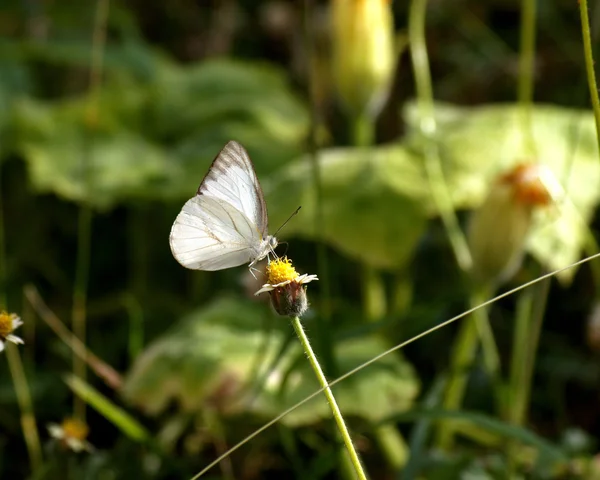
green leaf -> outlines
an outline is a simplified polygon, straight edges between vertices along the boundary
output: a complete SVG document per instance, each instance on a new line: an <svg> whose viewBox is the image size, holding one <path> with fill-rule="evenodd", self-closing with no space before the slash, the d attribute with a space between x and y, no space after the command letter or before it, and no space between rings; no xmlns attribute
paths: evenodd
<svg viewBox="0 0 600 480"><path fill-rule="evenodd" d="M381 146L369 149L330 149L319 153L323 193L323 230L315 231L316 207L312 165L308 157L302 158L278 172L264 187L268 202L271 225L276 228L301 204L303 210L287 225L283 233L287 237L294 236L323 241L337 248L345 254L374 266L384 268L400 268L409 260L417 242L425 230L430 204L427 183L421 171L419 158L400 146Z"/></svg>
<svg viewBox="0 0 600 480"><path fill-rule="evenodd" d="M287 83L284 71L272 67L228 60L213 60L181 68L164 59L152 66L157 69L148 81L144 81L125 75L111 77L102 87L95 116L89 114L91 99L86 96L52 103L23 100L15 106L16 147L28 164L32 183L40 192L52 192L69 200L86 201L98 208L106 208L135 199L187 199L194 193L214 158L229 140L234 139L246 146L259 173L273 170L300 154L308 126L308 115L304 106L291 91Z"/></svg>
<svg viewBox="0 0 600 480"><path fill-rule="evenodd" d="M69 200L86 201L99 208L105 208L125 199L143 196L151 186L163 181L166 170L167 160L163 150L144 139L141 135L122 128L119 116L113 111L102 110L93 129L86 125L86 101L79 100L55 105L45 105L28 101L21 101L16 108L17 134L17 147L27 161L31 181L36 189L42 192L52 192Z"/></svg>
<svg viewBox="0 0 600 480"><path fill-rule="evenodd" d="M281 331L272 330L268 339L263 329L265 319L272 315L264 306L229 298L223 298L206 307L191 313L164 335L151 344L137 359L125 381L123 392L126 398L150 413L159 413L174 399L185 411L199 411L209 402L216 402L220 407L234 410L247 407L238 403L239 395L252 381L251 375L255 373L254 362L260 357L265 364L270 364L277 353L284 337Z"/></svg>
<svg viewBox="0 0 600 480"><path fill-rule="evenodd" d="M302 152L308 129L308 115L306 107L293 94L283 71L268 65L222 59L215 59L192 66L183 68L172 66L160 70L152 89L152 101L149 115L154 119L152 134L170 144L175 172L167 189L172 197L187 198L196 190L214 158L229 140L237 140L248 150L260 179L266 173L278 168Z"/></svg>
<svg viewBox="0 0 600 480"><path fill-rule="evenodd" d="M151 437L150 433L138 422L124 410L116 405L88 384L75 376L69 375L65 380L69 387L81 398L107 419L110 421L126 435L130 438L137 441L148 441Z"/></svg>
<svg viewBox="0 0 600 480"><path fill-rule="evenodd" d="M243 301L224 298L187 316L169 332L149 346L135 363L124 384L123 393L127 399L152 414L161 413L174 399L184 411L199 412L208 404L217 406L226 413L243 412L273 417L320 388L310 365L297 343L282 351L286 338L292 327L284 319L266 336L263 323L266 316L274 315L262 306ZM418 391L418 381L412 367L399 355L389 355L376 364L358 373L333 389L344 415L355 415L374 421L410 407ZM384 342L372 338L346 340L334 347L340 370L346 372L385 350ZM323 397L312 401L291 413L282 421L290 425L312 424L332 415ZM272 366L265 383L259 391L249 388L254 380L255 363L260 357L262 368Z"/></svg>
<svg viewBox="0 0 600 480"><path fill-rule="evenodd" d="M438 126L436 139L439 146L448 185L455 208L475 208L482 203L492 179L518 163L537 161L549 167L568 195L568 200L560 200L557 207L539 216L530 233L528 251L550 270L565 267L578 259L585 239L587 225L600 197L600 163L592 112L545 105L534 105L531 116L536 157L528 150L526 132L523 132L523 120L521 107L514 105L489 105L471 108L440 104L435 107ZM417 131L419 117L415 104L409 104L405 110L405 118L410 127ZM416 133L407 138L408 144L418 148L421 141ZM573 277L574 268L560 274L563 281Z"/></svg>
<svg viewBox="0 0 600 480"><path fill-rule="evenodd" d="M426 419L437 420L450 419L472 424L493 434L506 439L514 440L538 449L542 457L551 462L563 462L569 458L562 449L529 430L522 427L509 424L495 418L478 412L456 411L450 411L438 409L414 409L398 414L392 414L381 423L394 422L411 422ZM500 445L505 445L504 441Z"/></svg>

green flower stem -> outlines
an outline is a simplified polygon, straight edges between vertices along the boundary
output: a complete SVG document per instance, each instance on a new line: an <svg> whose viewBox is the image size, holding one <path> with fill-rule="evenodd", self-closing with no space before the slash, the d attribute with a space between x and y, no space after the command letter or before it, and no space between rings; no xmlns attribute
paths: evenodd
<svg viewBox="0 0 600 480"><path fill-rule="evenodd" d="M526 150L532 155L536 155L535 143L533 134L531 117L533 102L534 70L535 48L536 0L522 0L521 10L522 14L520 34L520 49L519 66L518 89L518 101L521 107L522 121L521 130L525 138Z"/></svg>
<svg viewBox="0 0 600 480"><path fill-rule="evenodd" d="M522 292L518 300L513 341L509 382L505 408L505 416L513 424L521 426L526 422L536 355L549 291L550 280L544 280L533 288ZM506 454L508 461L509 474L514 477L515 459L518 455L519 443L511 440L506 447Z"/></svg>
<svg viewBox="0 0 600 480"><path fill-rule="evenodd" d="M93 154L93 132L96 124L100 102L101 76L109 6L110 0L97 0L92 39L92 45L91 62L89 76L89 98L86 113L86 117L82 119L89 128L85 135L81 166L85 179L86 195L92 196L92 183L90 163L90 159ZM91 247L92 210L90 204L84 199L79 207L77 256L72 309L72 317L73 331L76 337L85 344L86 340L87 320L87 296ZM86 362L74 354L73 359L73 373L84 382L86 378ZM74 400L74 416L85 422L85 402L75 395Z"/></svg>
<svg viewBox="0 0 600 480"><path fill-rule="evenodd" d="M20 355L17 346L7 341L6 348L6 354L21 414L21 424L25 441L29 456L32 471L35 473L42 464L42 451L29 388Z"/></svg>
<svg viewBox="0 0 600 480"><path fill-rule="evenodd" d="M523 356L525 361L522 367L523 371L520 377L520 384L516 390L517 396L516 401L514 422L520 425L524 423L527 417L527 409L530 399L532 382L535 365L535 361L547 303L550 285L550 280L545 280L535 287L535 292L530 317L526 319L529 326L527 330L527 339L522 340Z"/></svg>
<svg viewBox="0 0 600 480"><path fill-rule="evenodd" d="M468 374L467 370L472 364L475 358L478 344L477 337L477 328L475 316L470 316L463 321L461 325L454 344L450 360L451 364L451 376L447 386L443 402L444 409L449 410L455 410L459 408L462 402L468 379ZM456 424L453 422L447 421L441 423L438 431L437 440L437 447L443 450L451 450Z"/></svg>
<svg viewBox="0 0 600 480"><path fill-rule="evenodd" d="M366 480L367 478L363 470L360 460L346 426L343 417L323 372L315 355L311 347L309 340L304 331L299 317L292 317L292 324L300 341L318 380L324 392L333 414L335 421L355 471L358 479Z"/></svg>
<svg viewBox="0 0 600 480"><path fill-rule="evenodd" d="M464 271L469 271L472 266L472 260L466 239L461 229L452 205L451 195L445 182L439 151L434 139L436 132L436 123L434 110L433 95L425 36L425 25L427 0L413 0L410 5L409 20L409 40L417 93L417 100L420 113L420 128L424 143L423 150L425 168L432 196L441 217L459 267Z"/></svg>
<svg viewBox="0 0 600 480"><path fill-rule="evenodd" d="M373 266L363 263L362 268L361 282L362 280L363 310L364 318L369 322L375 322L381 320L388 312L388 304L384 280L380 272ZM395 469L401 468L405 463L408 456L404 439L398 430L392 427L376 429L375 435L390 466ZM370 147L375 143L375 119L365 113L355 117L353 124L353 139L355 146L362 149L368 155Z"/></svg>
<svg viewBox="0 0 600 480"><path fill-rule="evenodd" d="M380 447L384 453L389 465L393 471L400 471L406 464L410 455L408 447L403 437L399 435L396 427L392 424L386 424L378 427L375 431L375 436Z"/></svg>
<svg viewBox="0 0 600 480"><path fill-rule="evenodd" d="M460 325L451 356L451 375L446 390L443 405L446 410L455 410L460 408L464 395L469 375L468 369L472 366L475 360L479 344L481 341L485 369L493 380L498 374L500 362L498 353L485 308L479 308ZM443 422L440 426L437 439L439 448L448 450L452 447L454 435L456 428L456 422ZM471 308L475 308L486 301L491 290L489 287L483 287L471 296Z"/></svg>
<svg viewBox="0 0 600 480"><path fill-rule="evenodd" d="M533 302L533 289L529 289L521 293L518 299L515 318L515 325L513 333L513 340L510 369L508 395L506 404L505 415L511 423L518 425L522 423L523 418L522 411L522 398L523 394L522 387L524 383L525 373L525 366L527 361L529 342L529 334Z"/></svg>
<svg viewBox="0 0 600 480"><path fill-rule="evenodd" d="M320 122L320 116L317 97L317 84L319 73L317 66L317 58L315 44L316 33L315 35L313 0L304 0L304 45L308 62L307 80L309 92L310 118L310 125L308 147L310 158L316 206L314 220L315 232L323 232L325 223L324 216L324 194L321 169L318 152L319 148L318 133ZM319 346L318 350L322 355L324 367L328 375L337 376L338 372L333 353L333 340L331 330L332 307L331 294L331 286L329 276L329 264L325 244L320 240L316 244L317 262L321 291L320 313L315 320L318 331Z"/></svg>
<svg viewBox="0 0 600 480"><path fill-rule="evenodd" d="M363 263L363 270L361 275L363 298L363 312L366 320L372 322L380 320L387 313L387 302L384 282L378 271L373 267ZM353 137L354 145L365 150L365 154L368 154L367 149L371 147L374 141L375 133L375 129L374 120L365 114L354 117L353 128Z"/></svg>
<svg viewBox="0 0 600 480"><path fill-rule="evenodd" d="M213 408L203 408L202 414L204 422L207 428L212 434L214 446L218 454L222 454L227 451L227 447L225 429L217 411ZM234 480L235 476L233 470L233 466L230 457L226 457L220 465L222 478L224 480Z"/></svg>
<svg viewBox="0 0 600 480"><path fill-rule="evenodd" d="M593 55L591 34L590 29L587 0L579 0L580 15L581 19L582 33L584 52L588 83L595 119L598 145L600 149L600 100L596 83Z"/></svg>
<svg viewBox="0 0 600 480"><path fill-rule="evenodd" d="M491 326L489 320L487 309L478 309L472 314L475 318L478 336L482 346L482 350L484 365L489 375L494 378L499 371L500 367L500 357ZM492 288L488 286L482 286L473 293L470 298L470 307L474 308L488 300L492 295Z"/></svg>
<svg viewBox="0 0 600 480"><path fill-rule="evenodd" d="M586 233L585 238L584 251L586 256L591 256L600 251L600 246L596 240L594 234L586 223ZM592 274L596 288L596 298L600 298L600 264L597 262L590 262L590 270Z"/></svg>
<svg viewBox="0 0 600 480"><path fill-rule="evenodd" d="M363 285L363 307L365 319L370 322L375 322L380 320L386 315L387 305L384 281L380 274L375 268L368 265L363 265L361 278Z"/></svg>
<svg viewBox="0 0 600 480"><path fill-rule="evenodd" d="M353 141L355 146L368 148L373 145L375 138L375 130L374 119L370 118L367 114L356 116L353 125Z"/></svg>
<svg viewBox="0 0 600 480"><path fill-rule="evenodd" d="M89 274L91 235L92 212L90 206L85 203L80 206L78 222L78 240L75 281L74 286L72 310L72 322L74 335L85 345L86 341L86 333L87 327L86 323L87 313L87 293ZM73 353L73 373L84 382L86 378L86 362L78 356ZM74 414L76 418L85 421L85 402L77 396L74 396Z"/></svg>
<svg viewBox="0 0 600 480"><path fill-rule="evenodd" d="M3 206L4 204L2 200L2 164L0 161L0 310L5 309L7 304L6 291L7 287L6 262L5 239Z"/></svg>

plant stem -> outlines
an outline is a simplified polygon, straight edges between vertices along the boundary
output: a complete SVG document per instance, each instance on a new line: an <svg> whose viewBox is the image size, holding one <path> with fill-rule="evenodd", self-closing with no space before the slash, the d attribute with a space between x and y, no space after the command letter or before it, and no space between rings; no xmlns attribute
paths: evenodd
<svg viewBox="0 0 600 480"><path fill-rule="evenodd" d="M21 414L21 426L29 456L32 472L36 472L43 462L41 446L29 388L19 352L17 346L9 342L5 342L5 350L8 364L15 389L18 402ZM7 288L5 236L2 194L2 166L0 162L0 311L7 308Z"/></svg>
<svg viewBox="0 0 600 480"><path fill-rule="evenodd" d="M35 473L42 464L42 453L40 441L29 388L20 355L17 346L7 341L6 346L6 354L21 413L21 425L30 460L32 471Z"/></svg>
<svg viewBox="0 0 600 480"><path fill-rule="evenodd" d="M82 362L86 362L93 371L110 387L115 390L119 390L122 386L123 380L119 373L89 350L83 342L72 333L68 329L54 313L50 310L41 297L35 287L28 285L24 290L25 295L30 304L39 317L47 324L66 346L72 351L74 355L80 358Z"/></svg>
<svg viewBox="0 0 600 480"><path fill-rule="evenodd" d="M368 115L364 114L356 117L353 123L353 142L355 146L368 148L372 146L375 138L375 128L374 121Z"/></svg>
<svg viewBox="0 0 600 480"><path fill-rule="evenodd" d="M520 398L519 402L520 406L519 417L516 419L522 424L525 420L527 416L527 408L529 404L537 351L545 314L550 284L550 280L545 280L535 287L535 294L532 311L531 320L528 336L528 343L526 351L527 356L525 360L524 369L522 380L522 386L520 390Z"/></svg>
<svg viewBox="0 0 600 480"><path fill-rule="evenodd" d="M525 366L527 362L529 343L529 333L531 321L533 298L533 293L531 289L523 292L519 297L516 310L510 370L509 389L506 407L506 415L510 422L521 426L523 419L523 390L525 371Z"/></svg>
<svg viewBox="0 0 600 480"><path fill-rule="evenodd" d="M454 410L460 408L467 385L469 374L468 370L475 360L479 343L481 341L484 362L484 366L490 378L494 379L497 375L500 363L499 356L489 322L486 308L481 308L474 311L471 317L467 318L461 325L454 344L451 356L451 373L444 399L443 405L446 410ZM438 444L440 448L447 450L451 448L456 424L452 422L443 422L438 433ZM471 296L471 308L474 308L486 301L491 290L489 287L482 287Z"/></svg>
<svg viewBox="0 0 600 480"><path fill-rule="evenodd" d="M522 6L521 10L522 14L520 34L520 49L519 66L518 89L518 101L521 107L522 121L521 128L525 138L525 144L531 156L536 154L531 118L533 99L535 47L536 0L522 0Z"/></svg>
<svg viewBox="0 0 600 480"><path fill-rule="evenodd" d="M410 454L407 444L403 437L399 435L396 426L392 424L386 424L380 426L375 430L375 434L377 441L385 456L392 470L396 472L401 470L406 464Z"/></svg>
<svg viewBox="0 0 600 480"><path fill-rule="evenodd" d="M482 346L484 365L490 377L494 378L500 370L500 357L490 324L487 309L477 309L473 314L477 329L478 336ZM484 302L491 297L492 288L484 285L474 291L470 298L470 307L473 308Z"/></svg>
<svg viewBox="0 0 600 480"><path fill-rule="evenodd" d="M334 396L328 384L327 380L311 347L309 340L304 331L301 321L299 317L292 317L292 324L307 356L314 372L324 392L333 414L337 426L357 476L360 480L366 480L367 478L364 472L358 455L356 451Z"/></svg>
<svg viewBox="0 0 600 480"><path fill-rule="evenodd" d="M584 52L588 83L595 119L598 146L600 147L600 100L596 83L593 55L591 34L590 29L587 0L579 0L579 5L581 21Z"/></svg>
<svg viewBox="0 0 600 480"><path fill-rule="evenodd" d="M319 145L317 134L320 121L318 105L316 83L318 79L317 59L314 42L315 37L313 11L313 0L304 0L304 44L308 62L307 82L309 91L310 113L310 125L308 146L311 163L315 197L315 213L314 220L315 232L323 232L325 223L323 209L324 199L321 170L318 153ZM325 371L330 375L337 376L337 369L333 352L333 339L331 333L331 285L329 279L329 270L328 259L325 244L319 240L316 244L317 252L317 263L322 294L321 299L321 315L317 315L317 322L319 345L319 351L323 357Z"/></svg>
<svg viewBox="0 0 600 480"><path fill-rule="evenodd" d="M76 268L73 296L72 315L73 333L85 345L86 341L87 301L87 296L89 277L91 235L92 213L91 206L85 198L80 205L78 223L78 238ZM92 43L92 54L89 78L89 99L84 124L93 131L96 125L100 100L101 75L109 5L109 0L97 0ZM90 166L90 156L93 156L93 140L90 136L91 132L86 132L82 162L82 167L84 178L85 191L88 199L92 194L92 188ZM73 359L73 373L84 382L86 378L86 362L74 354ZM74 416L85 422L85 402L75 395L74 400Z"/></svg>
<svg viewBox="0 0 600 480"><path fill-rule="evenodd" d="M373 267L365 264L362 269L362 273L361 277L363 286L363 303L364 315L367 321L374 322L381 320L386 314L387 306L385 285L380 273Z"/></svg>
<svg viewBox="0 0 600 480"><path fill-rule="evenodd" d="M425 168L432 196L441 217L459 267L464 271L469 271L472 266L472 260L466 239L461 229L452 205L451 196L445 181L440 157L437 145L434 138L436 133L436 123L434 110L433 95L425 36L425 25L427 0L413 0L410 5L409 20L409 40L417 93L417 99L420 112L420 130L423 137L423 151Z"/></svg>
<svg viewBox="0 0 600 480"><path fill-rule="evenodd" d="M540 282L555 276L570 269L586 264L593 260L600 259L600 253L596 253L569 265L540 276L502 293L482 303L436 325L406 340L373 357L334 380L325 387L319 389L296 403L259 428L254 431L241 441L230 448L226 455L220 456L212 461L190 480L196 480L220 463L224 457L230 455L280 421L295 410L319 395L326 388L338 384L394 352L398 351L435 332L440 330L457 321L468 316L477 310L488 306Z"/></svg>
<svg viewBox="0 0 600 480"><path fill-rule="evenodd" d="M511 361L510 381L507 402L505 409L509 422L521 427L526 421L537 351L549 290L550 283L548 279L543 281L532 289L525 291L520 295L517 307L516 322L513 341L513 351ZM514 476L515 461L518 451L518 442L512 441L508 443L506 452L508 463L509 473Z"/></svg>
<svg viewBox="0 0 600 480"><path fill-rule="evenodd" d="M3 201L2 176L2 164L0 161L0 310L7 307L7 292L6 294L7 286L6 263L5 236L3 207L4 203Z"/></svg>
<svg viewBox="0 0 600 480"><path fill-rule="evenodd" d="M76 269L73 298L72 316L73 334L85 345L86 343L87 291L88 284L90 255L91 233L91 208L86 204L80 205L78 223L78 239ZM77 355L73 355L73 373L83 381L86 381L86 362ZM74 414L76 418L85 421L85 403L78 397L74 395Z"/></svg>
<svg viewBox="0 0 600 480"><path fill-rule="evenodd" d="M387 302L384 282L379 272L373 267L363 263L361 276L363 297L363 313L367 321L374 322L379 320L387 313ZM355 116L352 127L353 141L355 146L365 149L371 148L375 135L375 127L373 119L366 114Z"/></svg>

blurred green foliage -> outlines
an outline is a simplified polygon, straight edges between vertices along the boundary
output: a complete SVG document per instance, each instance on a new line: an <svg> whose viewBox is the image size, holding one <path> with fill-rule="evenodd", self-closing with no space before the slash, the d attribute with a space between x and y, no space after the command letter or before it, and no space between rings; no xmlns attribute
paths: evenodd
<svg viewBox="0 0 600 480"><path fill-rule="evenodd" d="M318 205L312 160L307 152L310 119L301 8L292 1L154 2L111 2L99 95L88 90L95 2L24 2L11 0L0 6L0 190L5 227L7 308L23 316L23 355L48 466L32 477L19 420L17 400L6 364L0 367L1 478L82 478L188 478L253 430L316 390L318 385L287 324L251 294L258 289L244 268L212 273L185 271L170 257L168 231L183 202L193 195L215 155L230 138L248 149L267 198L272 232L301 204L302 210L280 233L300 273L317 273L322 279L308 286L312 307L305 326L321 357L331 350L337 374L343 374L387 349L467 308L468 287L456 269L423 168L422 138L407 63L401 58L394 92L378 123L378 144L371 148L340 147L350 138L327 74L318 79L319 135L325 144L319 153L323 200ZM600 168L593 116L588 109L585 82L575 85L573 72L582 77L576 6L562 2L540 4L537 98L546 102L532 109L534 155L525 148L522 109L513 102L519 7L502 1L461 2L431 7L428 37L436 95L437 143L452 204L462 219L482 202L493 178L519 162L535 160L549 166L564 190L554 207L535 218L527 250L530 255L517 280L572 263L597 235ZM549 297L528 426L514 426L496 417L489 379L474 365L463 412L441 412L435 386L446 373L454 329L447 328L379 361L334 388L340 407L354 432L372 478L406 478L389 468L380 425L393 425L414 453L406 479L501 478L512 468L521 469L518 478L584 478L595 457L600 421L596 323L584 324L597 294L589 268L565 272ZM205 478L336 478L339 451L326 404L320 396L285 417L278 425L232 455L233 477L225 466ZM87 335L91 350L125 375L123 389L113 392L90 374L87 384L61 381L71 366L71 351L38 319L22 296L22 286L33 282L59 317L69 324L77 240L77 211L84 203L94 208ZM98 450L89 456L74 457L49 440L44 425L70 415L73 392L89 401L90 440ZM380 271L393 306L380 322L365 324L359 295L363 265ZM456 451L439 453L426 441L436 420L453 417L466 425ZM492 309L491 316L503 359L510 357L514 301L510 298ZM316 244L325 244L330 269L320 272ZM406 4L394 1L398 29L406 27ZM524 446L514 460L504 451L507 440ZM318 41L328 33L318 13L314 19ZM324 298L323 280L329 281L331 298ZM319 59L326 66L326 49L318 49ZM323 324L331 344L322 345Z"/></svg>

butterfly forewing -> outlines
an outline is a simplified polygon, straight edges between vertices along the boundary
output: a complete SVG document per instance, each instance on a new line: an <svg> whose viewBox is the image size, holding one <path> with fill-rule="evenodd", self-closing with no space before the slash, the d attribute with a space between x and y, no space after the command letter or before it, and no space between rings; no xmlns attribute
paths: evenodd
<svg viewBox="0 0 600 480"><path fill-rule="evenodd" d="M188 200L174 222L170 237L171 250L176 260L186 268L204 270L217 270L234 267L250 262L254 254L253 245L260 241L259 234L246 216L233 206L217 198L197 194L193 199Z"/></svg>
<svg viewBox="0 0 600 480"><path fill-rule="evenodd" d="M244 214L256 227L263 238L267 235L268 225L268 216L262 190L248 154L242 145L230 140L215 159L200 186L197 193L201 196L207 196L217 198L226 202Z"/></svg>

